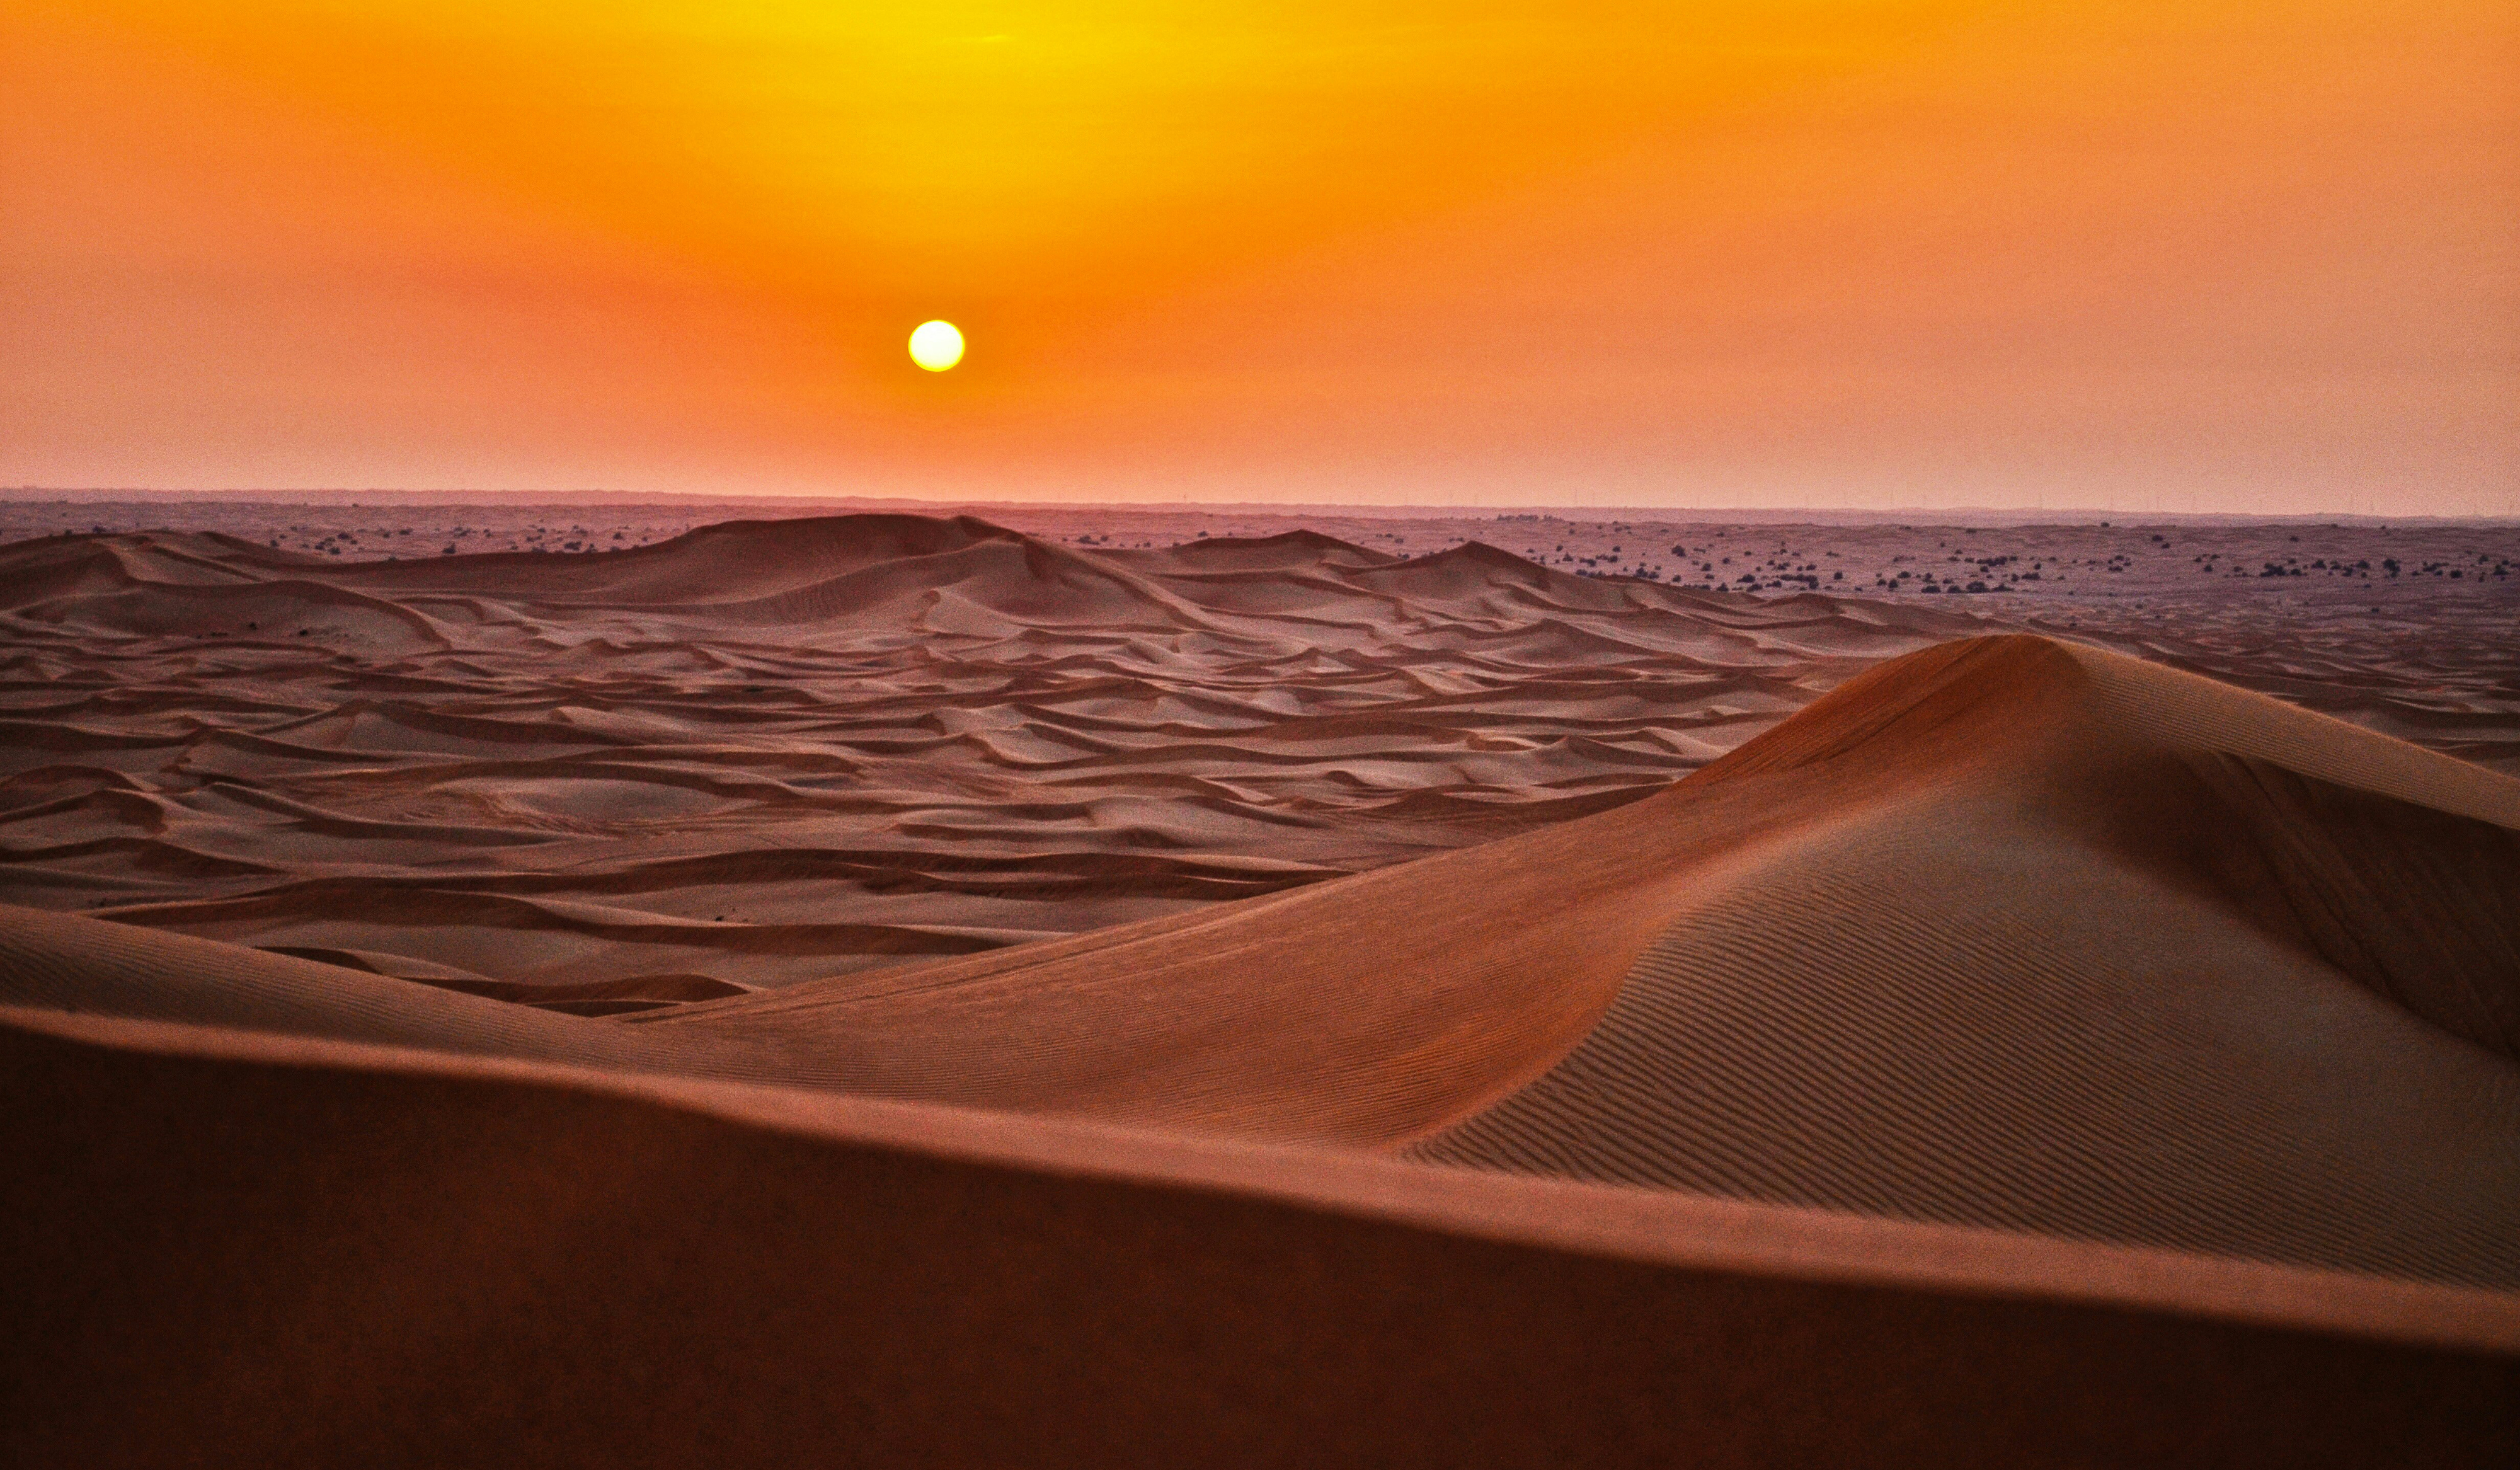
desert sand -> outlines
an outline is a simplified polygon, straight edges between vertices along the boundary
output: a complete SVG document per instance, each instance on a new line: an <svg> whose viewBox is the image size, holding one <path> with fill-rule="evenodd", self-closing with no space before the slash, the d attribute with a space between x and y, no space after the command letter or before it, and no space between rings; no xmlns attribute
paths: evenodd
<svg viewBox="0 0 2520 1470"><path fill-rule="evenodd" d="M2520 781L2508 775L2508 652L2454 633L2505 598L2463 575L2403 664L2335 620L2283 641L2276 618L2143 621L2106 596L1718 586L1551 566L1483 541L1377 548L1315 530L1112 544L962 518L866 515L706 526L616 550L343 556L216 529L53 533L0 546L10 735L0 815L0 1044L8 1047L10 1358L0 1439L24 1463L2013 1463L2505 1464L2520 1428ZM2327 594L2416 614L2338 568Z"/></svg>
<svg viewBox="0 0 2520 1470"><path fill-rule="evenodd" d="M1635 800L1723 754L1866 665L1981 624L1922 611L1887 616L1823 600L1762 603L1552 574L1482 547L1409 560L1304 532L1139 552L1073 549L968 520L880 517L720 525L653 548L598 556L499 555L331 561L202 533L33 539L6 551L18 735L0 823L17 898L453 984L614 985L678 999L1073 933L1327 879Z"/></svg>

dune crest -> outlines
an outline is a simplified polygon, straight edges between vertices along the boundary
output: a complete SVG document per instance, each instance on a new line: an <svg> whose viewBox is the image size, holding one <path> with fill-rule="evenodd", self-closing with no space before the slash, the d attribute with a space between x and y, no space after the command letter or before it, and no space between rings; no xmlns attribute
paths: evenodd
<svg viewBox="0 0 2520 1470"><path fill-rule="evenodd" d="M2508 1038L2520 971L2520 839L2510 824L2515 783L2273 702L2084 649L2007 638L1936 650L1869 672L1684 786L1709 798L1731 785L1865 793L1865 801L1804 805L1688 895L1581 1044L1528 1087L1409 1149L1436 1161L2509 1286L2520 1283L2509 1222L2520 1215L2520 1079Z"/></svg>

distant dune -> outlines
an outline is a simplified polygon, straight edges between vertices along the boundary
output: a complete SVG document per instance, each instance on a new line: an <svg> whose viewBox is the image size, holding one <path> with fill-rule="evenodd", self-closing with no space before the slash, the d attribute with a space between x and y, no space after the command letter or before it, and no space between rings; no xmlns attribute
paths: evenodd
<svg viewBox="0 0 2520 1470"><path fill-rule="evenodd" d="M2103 650L1819 595L1764 602L1558 574L1476 544L1407 561L1317 536L1085 553L968 520L852 517L707 529L645 551L331 564L213 535L60 538L0 548L18 687L1 826L13 906L0 907L9 1351L0 1438L20 1463L916 1463L2501 1464L2520 1438L2520 781L2269 698Z"/></svg>
<svg viewBox="0 0 2520 1470"><path fill-rule="evenodd" d="M204 532L38 538L0 548L11 698L0 713L0 897L358 964L414 979L577 988L667 975L746 988L1043 939L1319 881L1634 801L1732 748L1870 663L1982 624L1811 596L1765 602L1553 573L1480 547L1407 560L1308 533L1142 551L1079 550L966 519L856 516L710 526L662 544L613 553L332 561Z"/></svg>

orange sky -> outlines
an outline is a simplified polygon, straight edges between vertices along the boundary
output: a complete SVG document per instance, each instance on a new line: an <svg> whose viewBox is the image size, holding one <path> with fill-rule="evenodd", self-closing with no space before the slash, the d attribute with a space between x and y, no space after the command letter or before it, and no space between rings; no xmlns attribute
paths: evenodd
<svg viewBox="0 0 2520 1470"><path fill-rule="evenodd" d="M1258 0L1236 4L427 3L423 0L15 1L0 30L0 484L607 488L1027 497L1705 505L2026 505L2453 514L2520 511L2520 10L2506 1L1618 4ZM902 344L930 315L960 323L971 353L952 374L920 373Z"/></svg>

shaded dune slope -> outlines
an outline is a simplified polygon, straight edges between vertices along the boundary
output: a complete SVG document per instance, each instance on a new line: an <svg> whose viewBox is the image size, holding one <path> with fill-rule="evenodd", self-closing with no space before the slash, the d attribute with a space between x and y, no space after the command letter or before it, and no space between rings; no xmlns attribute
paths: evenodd
<svg viewBox="0 0 2520 1470"><path fill-rule="evenodd" d="M2520 1395L2520 1310L2476 1293L1628 1191L816 1096L134 1023L0 1012L0 1227L13 1331L0 1341L0 1446L22 1463L87 1465L799 1464L1665 1464L2496 1465L2508 1449Z"/></svg>

